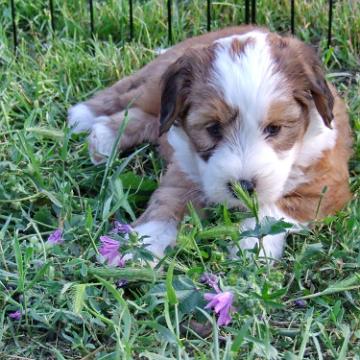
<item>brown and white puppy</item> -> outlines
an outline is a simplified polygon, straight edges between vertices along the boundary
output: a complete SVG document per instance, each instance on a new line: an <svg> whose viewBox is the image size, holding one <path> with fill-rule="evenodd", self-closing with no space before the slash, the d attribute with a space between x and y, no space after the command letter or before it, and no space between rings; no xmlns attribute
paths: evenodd
<svg viewBox="0 0 360 360"><path fill-rule="evenodd" d="M316 218L337 212L350 198L347 163L351 152L351 135L345 106L333 87L326 82L318 58L312 49L300 41L290 37L282 37L261 28L249 27L233 27L187 40L170 49L135 74L96 94L93 98L69 109L69 125L76 131L90 131L89 144L92 161L96 164L104 161L111 152L119 126L129 105L130 121L121 142L122 150L146 141L160 144L161 152L168 162L168 168L159 188L152 196L147 210L135 223L136 230L141 234L150 236L144 240L154 254L161 257L166 247L175 243L178 224L185 212L188 200L200 207L206 204L226 202L230 207L241 207L240 201L234 197L230 184L237 181L249 192L256 190L260 206L260 217L270 216L284 219L295 224L304 224ZM268 256L279 258L283 251L285 234L264 237L264 249ZM253 248L257 239L249 238L241 241L242 248ZM251 219L244 223L244 229L254 225ZM322 191L326 187L327 191L322 198Z"/></svg>

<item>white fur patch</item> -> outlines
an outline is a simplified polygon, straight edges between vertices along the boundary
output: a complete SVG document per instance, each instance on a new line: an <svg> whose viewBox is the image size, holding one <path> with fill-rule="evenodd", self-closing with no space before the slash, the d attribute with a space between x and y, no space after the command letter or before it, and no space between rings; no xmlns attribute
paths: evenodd
<svg viewBox="0 0 360 360"><path fill-rule="evenodd" d="M310 111L310 123L306 133L305 134L299 156L296 161L296 165L305 167L309 165L321 157L322 153L326 150L331 148L335 146L337 134L337 131L335 127L335 122L333 122L334 129L330 129L326 127L322 119L315 106L313 106Z"/></svg>
<svg viewBox="0 0 360 360"><path fill-rule="evenodd" d="M294 224L293 228L283 233L272 235L265 236L263 239L263 248L260 252L260 256L264 256L264 249L267 257L275 259L280 259L282 255L285 244L287 234L296 231L299 227L299 223L295 220L285 214L275 205L269 205L271 206L266 206L260 209L259 216L260 220L266 217L270 217L274 218L278 220L282 219L287 222ZM243 249L253 249L258 243L258 238L248 237L250 238L245 238L240 241L240 247ZM243 231L247 230L254 229L255 225L255 219L246 219L241 225L241 230Z"/></svg>
<svg viewBox="0 0 360 360"><path fill-rule="evenodd" d="M72 128L72 132L78 133L91 130L95 122L95 117L91 110L85 104L79 103L69 109L68 114L68 127Z"/></svg>
<svg viewBox="0 0 360 360"><path fill-rule="evenodd" d="M286 81L280 73L275 71L273 58L271 54L271 50L266 40L268 34L257 31L253 31L246 34L227 37L216 41L220 46L216 48L216 57L213 67L213 82L216 89L221 91L226 102L235 109L239 109L246 122L255 126L260 123L272 100L281 98L286 86ZM235 39L241 42L251 39L255 40L246 45L244 51L235 57L231 49L231 44Z"/></svg>
<svg viewBox="0 0 360 360"><path fill-rule="evenodd" d="M149 236L143 239L143 244L148 244L147 249L155 255L160 258L164 256L165 249L169 246L174 246L176 242L177 233L177 229L175 221L150 221L146 223L142 224L135 227L135 231L139 233L140 236Z"/></svg>
<svg viewBox="0 0 360 360"><path fill-rule="evenodd" d="M106 162L106 158L110 155L116 139L116 133L110 128L106 124L109 119L108 117L103 116L97 118L94 124L91 132L88 138L90 156L93 163L97 165L101 163Z"/></svg>
<svg viewBox="0 0 360 360"><path fill-rule="evenodd" d="M203 165L200 168L202 184L208 199L212 202L217 203L227 201L228 205L235 207L239 205L239 200L235 199L228 188L228 183L239 181L243 179L248 180L254 179L259 200L261 205L273 203L281 197L285 183L289 174L294 156L293 151L288 151L287 156L281 159L273 149L263 141L256 139L251 134L244 132L244 139L239 141L236 147L226 144L220 147L206 163L200 158L199 163ZM247 135L250 141L244 140Z"/></svg>
<svg viewBox="0 0 360 360"><path fill-rule="evenodd" d="M187 174L189 178L197 183L200 183L200 175L198 163L198 156L194 148L192 147L187 135L182 128L173 126L169 131L167 137L169 143L175 151L173 156L174 156L182 171Z"/></svg>

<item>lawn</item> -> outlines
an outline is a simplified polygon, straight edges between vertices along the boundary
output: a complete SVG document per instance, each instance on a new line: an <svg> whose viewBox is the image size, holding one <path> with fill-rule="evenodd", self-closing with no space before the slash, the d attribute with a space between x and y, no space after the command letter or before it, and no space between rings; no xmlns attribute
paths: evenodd
<svg viewBox="0 0 360 360"><path fill-rule="evenodd" d="M360 1L337 1L334 6L333 47L327 50L327 1L296 1L295 32L300 38L316 46L332 82L347 102L354 135L354 155L350 163L353 200L338 214L314 223L311 229L290 237L282 260L270 266L254 252L241 252L237 261L228 259L226 248L240 239L239 222L246 214L228 210L222 205L206 210L208 218L200 218L190 206L189 214L182 223L177 247L168 253L161 270L154 270L142 261L128 262L124 268L108 267L99 256L100 236L110 233L115 220L128 224L142 212L152 191L158 186L164 166L154 147L146 145L108 161L107 165L93 166L89 159L84 134L71 135L66 125L66 114L69 107L137 69L155 57L157 47L167 47L166 3L160 0L134 0L134 38L129 43L128 0L94 1L95 37L90 36L88 2L83 0L54 1L56 32L52 32L47 0L17 1L18 49L15 57L13 49L9 0L0 0L0 240L0 359L360 359L360 80ZM174 2L173 11L173 42L206 31L206 2L201 0ZM205 272L217 275L221 288L232 292L236 299L230 325L218 327L213 313L205 308L204 294L213 290L200 279ZM257 0L257 22L284 33L290 29L290 1ZM213 1L212 28L242 23L244 18L243 0ZM150 255L140 247L136 235L125 236L121 233L111 236L120 242L124 249L137 247L140 259ZM63 230L63 242L49 245L47 238L58 228ZM262 229L267 233L274 231L269 226Z"/></svg>

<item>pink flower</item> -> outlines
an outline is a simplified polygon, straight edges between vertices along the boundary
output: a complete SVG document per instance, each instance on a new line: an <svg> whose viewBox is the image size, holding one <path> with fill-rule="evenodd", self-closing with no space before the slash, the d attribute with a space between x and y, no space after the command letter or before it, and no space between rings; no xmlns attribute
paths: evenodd
<svg viewBox="0 0 360 360"><path fill-rule="evenodd" d="M54 232L50 234L47 240L47 243L55 245L58 244L62 243L64 240L62 236L63 231L61 230L63 229L58 229L54 231Z"/></svg>
<svg viewBox="0 0 360 360"><path fill-rule="evenodd" d="M200 278L200 282L208 285L212 287L216 292L216 293L220 293L221 292L219 287L218 284L218 277L215 275L210 273L204 272Z"/></svg>
<svg viewBox="0 0 360 360"><path fill-rule="evenodd" d="M21 311L19 310L16 311L11 313L10 312L8 316L12 319L15 320L20 320L20 319L22 315Z"/></svg>
<svg viewBox="0 0 360 360"><path fill-rule="evenodd" d="M101 247L99 248L99 252L104 258L107 261L109 265L113 266L124 267L125 265L125 260L121 255L119 251L120 243L117 241L107 236L101 236L100 239L101 243Z"/></svg>
<svg viewBox="0 0 360 360"><path fill-rule="evenodd" d="M134 231L132 227L128 224L124 224L118 221L115 221L114 223L114 227L111 232L114 233L123 233L128 234Z"/></svg>
<svg viewBox="0 0 360 360"><path fill-rule="evenodd" d="M209 309L213 308L216 314L219 315L217 323L219 327L220 326L228 325L231 321L230 313L233 309L232 304L234 296L231 292L227 291L225 292L221 292L216 294L208 293L204 294L205 300L209 301L205 308Z"/></svg>

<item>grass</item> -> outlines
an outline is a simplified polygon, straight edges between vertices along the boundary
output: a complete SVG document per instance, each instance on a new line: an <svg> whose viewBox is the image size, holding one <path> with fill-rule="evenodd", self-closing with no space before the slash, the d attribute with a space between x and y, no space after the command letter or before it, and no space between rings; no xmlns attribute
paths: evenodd
<svg viewBox="0 0 360 360"><path fill-rule="evenodd" d="M95 1L95 40L91 40L89 34L87 1L54 1L56 14L56 33L52 35L47 3L39 0L16 2L19 44L16 58L13 53L9 1L0 0L1 25L0 30L0 234L0 359L272 359L360 359L360 206L359 202L360 186L360 77L359 68L360 38L360 5L357 1L336 2L334 12L333 47L326 50L327 1L296 1L296 32L299 37L316 46L332 81L347 102L354 134L354 155L350 163L353 199L344 210L317 223L309 231L289 238L283 259L272 266L263 263L256 253L244 252L237 261L227 259L226 246L239 240L238 223L245 215L221 206L207 210L209 217L204 221L192 210L182 223L177 248L169 253L161 272L135 262L124 269L112 269L100 264L97 257L99 236L108 233L114 219L129 223L142 212L151 193L158 185L163 165L154 148L148 145L96 168L90 162L83 136L71 136L65 124L67 108L136 69L155 57L154 48L167 45L166 6L161 0L137 1L134 7L134 40L128 43L128 1ZM220 274L223 289L230 288L238 298L232 324L218 329L210 312L204 312L203 294L211 289L198 281L204 270ZM206 30L204 1L181 1L174 9L174 36L175 42ZM280 32L290 28L288 1L258 0L257 22ZM242 1L213 1L213 28L242 22L244 14ZM49 233L63 226L65 242L54 247L45 243ZM9 314L20 309L23 317L17 321L9 318ZM129 284L121 289L116 286L118 279L127 279ZM126 246L137 246L137 240L131 238Z"/></svg>

